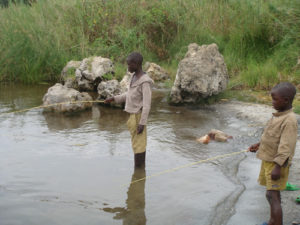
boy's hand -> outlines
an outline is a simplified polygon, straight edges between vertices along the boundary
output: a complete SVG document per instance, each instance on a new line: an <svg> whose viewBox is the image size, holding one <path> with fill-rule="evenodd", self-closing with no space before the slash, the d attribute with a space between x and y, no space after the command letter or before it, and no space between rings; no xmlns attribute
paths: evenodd
<svg viewBox="0 0 300 225"><path fill-rule="evenodd" d="M112 98L108 98L103 102L106 104L110 103L114 101L114 97L110 97Z"/></svg>
<svg viewBox="0 0 300 225"><path fill-rule="evenodd" d="M271 173L271 178L272 180L276 180L280 179L280 176L281 168L277 163Z"/></svg>
<svg viewBox="0 0 300 225"><path fill-rule="evenodd" d="M141 134L142 133L144 129L144 125L138 125L137 132L137 134Z"/></svg>
<svg viewBox="0 0 300 225"><path fill-rule="evenodd" d="M260 143L257 143L252 145L247 149L251 152L257 152L258 148L259 150Z"/></svg>

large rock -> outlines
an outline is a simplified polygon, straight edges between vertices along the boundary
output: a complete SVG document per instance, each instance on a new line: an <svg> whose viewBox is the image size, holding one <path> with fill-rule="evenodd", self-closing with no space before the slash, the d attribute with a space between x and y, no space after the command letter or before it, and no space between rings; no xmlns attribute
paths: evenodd
<svg viewBox="0 0 300 225"><path fill-rule="evenodd" d="M64 68L61 73L61 78L62 82L65 86L69 88L73 88L80 91L96 91L98 84L103 80L103 76L107 74L113 74L114 72L113 64L111 60L106 58L104 58L100 57L92 57L86 58L81 61L72 61L68 62Z"/></svg>
<svg viewBox="0 0 300 225"><path fill-rule="evenodd" d="M215 95L225 90L228 82L228 74L226 66L224 60L223 56L219 53L217 45L215 44L198 46L198 45L194 43L189 45L188 50L183 60L179 64L174 84L171 91L170 98L170 103L176 104L185 103L195 103L199 101L212 95Z"/></svg>
<svg viewBox="0 0 300 225"><path fill-rule="evenodd" d="M76 75L75 79L79 90L82 91L96 91L97 87L102 80L103 80L103 76L107 74L114 74L114 69L113 64L111 60L107 58L97 57L89 57L91 58L86 58L82 61L81 62L80 66L76 69L75 75Z"/></svg>
<svg viewBox="0 0 300 225"><path fill-rule="evenodd" d="M61 80L64 85L69 88L71 88L78 89L78 88L76 80L75 72L77 68L81 65L81 61L69 61L65 67L63 69L61 73Z"/></svg>
<svg viewBox="0 0 300 225"><path fill-rule="evenodd" d="M60 113L75 112L84 110L88 109L92 107L92 102L86 102L70 103L68 102L81 101L92 101L92 97L87 93L83 92L81 93L78 91L74 89L66 87L59 83L58 83L53 86L49 88L47 93L44 95L43 100L43 106L53 105L48 107L44 108L45 111L52 111ZM58 103L64 103L62 104L56 104Z"/></svg>
<svg viewBox="0 0 300 225"><path fill-rule="evenodd" d="M144 69L146 73L155 81L163 81L169 78L170 78L169 74L162 68L158 65L154 63L146 62L144 66Z"/></svg>
<svg viewBox="0 0 300 225"><path fill-rule="evenodd" d="M98 89L99 99L104 99L112 97L116 95L118 95L122 93L122 90L120 85L118 81L116 80L111 80L107 81L102 81L98 86L97 91Z"/></svg>
<svg viewBox="0 0 300 225"><path fill-rule="evenodd" d="M127 71L127 72L124 76L120 83L122 93L126 92L128 90L130 83L131 78L133 74Z"/></svg>

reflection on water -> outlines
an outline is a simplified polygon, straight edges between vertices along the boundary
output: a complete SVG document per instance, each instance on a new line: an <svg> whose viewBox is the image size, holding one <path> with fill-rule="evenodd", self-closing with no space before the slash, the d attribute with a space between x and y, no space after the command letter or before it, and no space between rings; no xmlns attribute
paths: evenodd
<svg viewBox="0 0 300 225"><path fill-rule="evenodd" d="M99 109L95 108L91 111L85 111L78 113L70 115L48 112L44 112L43 115L48 126L49 130L65 130L65 129L69 130L78 128L82 126L85 122L94 118L93 114L98 111L99 112L99 116L100 118L100 113Z"/></svg>
<svg viewBox="0 0 300 225"><path fill-rule="evenodd" d="M119 128L121 124L125 124L128 116L128 114L121 109L117 108L113 108L104 106L100 106L101 116L99 119L98 124L98 129L103 131L107 131L113 133L118 133L122 131L123 130Z"/></svg>
<svg viewBox="0 0 300 225"><path fill-rule="evenodd" d="M97 128L100 130L107 131L115 134L124 130L120 128L120 124L124 124L128 116L128 114L122 110L108 107L104 106L94 105L91 110L84 111L72 114L62 114L50 112L44 112L43 115L47 124L48 128L51 130L69 130L76 129L82 126L86 122L93 120L97 124Z"/></svg>
<svg viewBox="0 0 300 225"><path fill-rule="evenodd" d="M145 204L145 185L146 179L140 181L136 183L131 183L133 182L140 179L145 177L146 175L145 168L135 168L127 194L126 207L124 208L120 207L110 208L104 208L102 209L106 212L112 213L116 213L114 217L113 218L117 220L121 220L123 221L122 225L146 225Z"/></svg>
<svg viewBox="0 0 300 225"><path fill-rule="evenodd" d="M13 111L28 108L37 106L42 104L42 99L43 95L47 92L48 86L49 85L36 85L34 86L24 85L4 84L0 84L0 112Z"/></svg>

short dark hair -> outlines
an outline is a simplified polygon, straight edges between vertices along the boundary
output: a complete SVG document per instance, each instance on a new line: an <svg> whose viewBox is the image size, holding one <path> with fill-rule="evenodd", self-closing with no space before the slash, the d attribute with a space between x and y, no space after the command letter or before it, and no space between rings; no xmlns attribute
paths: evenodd
<svg viewBox="0 0 300 225"><path fill-rule="evenodd" d="M283 97L288 99L290 103L292 103L296 94L296 89L294 85L288 82L283 82L278 84L272 88L272 91L278 91L279 94Z"/></svg>
<svg viewBox="0 0 300 225"><path fill-rule="evenodd" d="M136 52L132 52L132 54L131 52L127 58L127 61L132 61L138 64L138 65L142 65L143 61L143 57L140 53Z"/></svg>

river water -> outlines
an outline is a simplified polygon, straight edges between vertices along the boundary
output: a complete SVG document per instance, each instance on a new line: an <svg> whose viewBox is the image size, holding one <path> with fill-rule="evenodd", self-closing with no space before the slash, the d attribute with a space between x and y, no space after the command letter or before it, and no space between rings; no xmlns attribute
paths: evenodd
<svg viewBox="0 0 300 225"><path fill-rule="evenodd" d="M246 122L238 119L229 111L220 110L218 104L210 106L176 107L167 105L167 89L154 89L153 102L147 129L148 137L146 170L133 170L133 155L130 143L130 136L126 126L127 115L123 110L94 105L92 110L71 116L44 114L41 109L20 113L2 114L6 112L40 105L48 86L0 85L0 225L7 225L69 225L95 224L100 225L122 224L129 225L193 225L226 224L235 211L235 203L245 188L237 177L239 163L246 157L244 153L223 159L196 165L147 179L131 185L131 181L169 169L204 159L245 149L257 140L257 131ZM207 145L199 144L194 140L208 132L213 128L221 130L235 137L227 143L212 142Z"/></svg>

